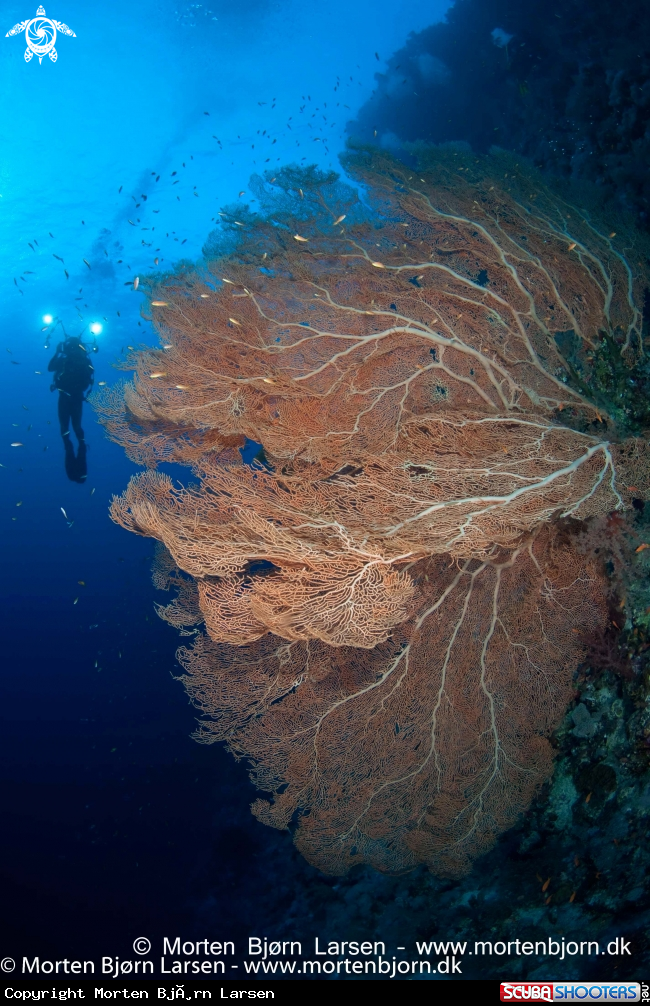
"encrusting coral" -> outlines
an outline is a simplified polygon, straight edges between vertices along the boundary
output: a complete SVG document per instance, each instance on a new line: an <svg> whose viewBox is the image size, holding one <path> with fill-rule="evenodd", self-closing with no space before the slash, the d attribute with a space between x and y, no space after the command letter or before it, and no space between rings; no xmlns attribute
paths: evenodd
<svg viewBox="0 0 650 1006"><path fill-rule="evenodd" d="M253 184L264 214L223 222L239 242L198 270L150 281L151 311L165 348L139 350L125 363L137 376L97 401L109 434L140 464L174 460L191 465L198 482L185 488L153 470L136 477L111 507L114 520L165 545L156 566L156 584L178 589L178 598L159 612L176 626L206 625L191 648L179 651L188 691L205 715L199 738L222 741L250 762L255 783L274 798L253 805L258 818L279 828L294 827L297 847L325 872L340 873L359 861L393 873L425 862L437 873L457 876L513 822L551 769L550 734L570 697L571 676L584 651L584 634L604 627L607 617L605 573L592 557L577 552L569 522L628 507L650 487L647 446L642 440L617 441L607 415L587 395L589 360L602 338L615 339L628 365L643 352L641 308L647 280L633 236L615 238L504 154L482 160L450 150L431 150L413 170L375 153L350 154L345 165L362 187L362 197L333 177L291 169ZM586 381L578 387L560 347L569 336L577 344ZM246 466L240 458L246 437L263 446L262 460Z"/></svg>

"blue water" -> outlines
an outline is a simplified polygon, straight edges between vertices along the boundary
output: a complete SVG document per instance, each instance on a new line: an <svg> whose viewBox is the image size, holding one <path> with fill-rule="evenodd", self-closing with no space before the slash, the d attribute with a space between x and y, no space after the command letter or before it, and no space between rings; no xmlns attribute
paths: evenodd
<svg viewBox="0 0 650 1006"><path fill-rule="evenodd" d="M0 5L0 295L1 367L0 516L3 538L0 776L3 791L0 865L5 926L2 953L76 956L127 953L135 935L179 934L233 938L246 934L254 920L278 925L302 889L325 882L294 853L291 840L254 822L247 809L253 794L244 769L216 748L200 747L190 739L195 714L174 675L177 634L155 616L149 568L153 542L126 533L110 522L107 505L135 470L85 409L89 474L85 485L67 480L47 366L62 328L45 349L44 316L59 318L67 333L88 338L88 325L101 325L94 362L97 382L119 379L112 365L126 346L155 339L131 281L154 267L198 257L220 206L244 201L251 173L287 161L336 168L346 126L374 91L374 76L411 33L442 18L444 0L331 0L326 4L265 0L186 5L163 2L84 4L71 0L46 3L46 14L68 24L77 37L57 37L58 62L24 62L24 35L5 39L4 32L35 13L35 0Z"/></svg>

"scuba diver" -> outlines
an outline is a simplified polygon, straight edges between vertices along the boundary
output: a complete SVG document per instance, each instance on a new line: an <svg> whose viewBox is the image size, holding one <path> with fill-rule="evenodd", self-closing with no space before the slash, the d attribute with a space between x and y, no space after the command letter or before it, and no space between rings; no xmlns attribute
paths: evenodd
<svg viewBox="0 0 650 1006"><path fill-rule="evenodd" d="M83 403L94 381L94 369L91 363L86 349L77 338L68 338L58 345L56 353L48 365L48 371L54 373L54 379L50 391L58 390L58 416L65 453L65 470L69 480L84 484L87 475L86 446L83 429L81 425ZM70 423L78 440L78 449L76 456L70 434Z"/></svg>

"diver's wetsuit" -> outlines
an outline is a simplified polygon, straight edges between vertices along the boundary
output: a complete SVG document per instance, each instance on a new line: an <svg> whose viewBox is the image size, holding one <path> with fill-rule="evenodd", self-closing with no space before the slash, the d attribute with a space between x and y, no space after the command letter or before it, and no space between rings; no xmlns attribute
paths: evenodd
<svg viewBox="0 0 650 1006"><path fill-rule="evenodd" d="M81 425L82 409L84 398L83 392L67 392L59 387L58 412L61 433L62 437L69 436L69 428L70 422L79 442L84 441L84 432Z"/></svg>
<svg viewBox="0 0 650 1006"><path fill-rule="evenodd" d="M54 381L50 390L59 390L58 409L58 417L65 450L65 463L66 473L72 481L83 482L87 475L86 458L86 447L82 425L82 409L86 391L93 385L93 369L85 349L77 339L67 339L65 343L60 344L55 355L48 365L48 370L54 373ZM78 452L76 456L70 438L70 423L79 442Z"/></svg>

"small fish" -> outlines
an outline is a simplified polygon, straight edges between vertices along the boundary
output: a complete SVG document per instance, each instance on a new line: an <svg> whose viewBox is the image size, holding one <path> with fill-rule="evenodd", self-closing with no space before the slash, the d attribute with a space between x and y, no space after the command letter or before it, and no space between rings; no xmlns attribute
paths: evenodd
<svg viewBox="0 0 650 1006"><path fill-rule="evenodd" d="M18 501L16 504L17 507L19 507L23 505L23 501Z"/></svg>
<svg viewBox="0 0 650 1006"><path fill-rule="evenodd" d="M642 551L650 546L648 543L642 543L642 544L638 546L635 550L636 554Z"/></svg>
<svg viewBox="0 0 650 1006"><path fill-rule="evenodd" d="M23 446L25 445L21 442L12 442L10 446L13 447L18 447Z"/></svg>
<svg viewBox="0 0 650 1006"><path fill-rule="evenodd" d="M86 586L85 581L79 580L78 583L79 585Z"/></svg>
<svg viewBox="0 0 650 1006"><path fill-rule="evenodd" d="M65 272L66 279L69 279L69 275L67 271L67 270L64 269L64 274Z"/></svg>
<svg viewBox="0 0 650 1006"><path fill-rule="evenodd" d="M576 242L573 242L568 245L568 251L571 251L576 248L577 244Z"/></svg>
<svg viewBox="0 0 650 1006"><path fill-rule="evenodd" d="M245 194L245 190L243 190L238 193L239 197L243 196Z"/></svg>
<svg viewBox="0 0 650 1006"><path fill-rule="evenodd" d="M306 243L310 239L308 239L297 234L293 236L296 241Z"/></svg>
<svg viewBox="0 0 650 1006"><path fill-rule="evenodd" d="M207 294L200 294L200 298L203 299L209 299L209 295Z"/></svg>
<svg viewBox="0 0 650 1006"><path fill-rule="evenodd" d="M118 194L122 192L123 186L124 185L121 185L118 190Z"/></svg>
<svg viewBox="0 0 650 1006"><path fill-rule="evenodd" d="M333 225L335 226L342 222L346 218L346 214L342 214L335 220Z"/></svg>
<svg viewBox="0 0 650 1006"><path fill-rule="evenodd" d="M64 259L61 257L53 253L53 257L58 260L64 263Z"/></svg>
<svg viewBox="0 0 650 1006"><path fill-rule="evenodd" d="M65 519L68 520L68 516L64 508L61 507L60 509Z"/></svg>
<svg viewBox="0 0 650 1006"><path fill-rule="evenodd" d="M152 301L152 306L168 306L168 302L162 301Z"/></svg>
<svg viewBox="0 0 650 1006"><path fill-rule="evenodd" d="M80 598L76 597L73 602L73 605L76 605L78 602L79 599Z"/></svg>
<svg viewBox="0 0 650 1006"><path fill-rule="evenodd" d="M627 489L632 492L639 492L639 491L638 487L632 486L628 486Z"/></svg>
<svg viewBox="0 0 650 1006"><path fill-rule="evenodd" d="M133 287L134 291L138 289L139 283L139 278L140 277L136 276L133 282Z"/></svg>
<svg viewBox="0 0 650 1006"><path fill-rule="evenodd" d="M98 381L98 386L105 386L107 382L105 381L100 381L99 383Z"/></svg>
<svg viewBox="0 0 650 1006"><path fill-rule="evenodd" d="M34 373L38 375L42 375L42 372L40 371L35 371Z"/></svg>
<svg viewBox="0 0 650 1006"><path fill-rule="evenodd" d="M83 260L83 261L89 269L91 269L91 265L90 264L84 257Z"/></svg>
<svg viewBox="0 0 650 1006"><path fill-rule="evenodd" d="M181 390L187 390L188 388L188 386L178 384L180 385L176 385L175 388Z"/></svg>
<svg viewBox="0 0 650 1006"><path fill-rule="evenodd" d="M241 323L235 319L231 317L227 320L229 320L229 322L236 326L241 327Z"/></svg>
<svg viewBox="0 0 650 1006"><path fill-rule="evenodd" d="M609 235L609 237L610 239L615 237L616 236L616 232L611 232Z"/></svg>
<svg viewBox="0 0 650 1006"><path fill-rule="evenodd" d="M156 257L154 260L154 264L157 265L159 264L159 259Z"/></svg>
<svg viewBox="0 0 650 1006"><path fill-rule="evenodd" d="M90 493L91 497L95 492L96 491L95 488L92 488Z"/></svg>
<svg viewBox="0 0 650 1006"><path fill-rule="evenodd" d="M264 378L262 379L264 383L272 384L276 383L274 381L268 378Z"/></svg>
<svg viewBox="0 0 650 1006"><path fill-rule="evenodd" d="M159 372L150 373L149 378L154 379L168 376L167 375L167 372L163 372L161 371Z"/></svg>
<svg viewBox="0 0 650 1006"><path fill-rule="evenodd" d="M371 261L371 265L377 268L381 268L382 270L386 266L382 263L377 261L373 261L372 263Z"/></svg>
<svg viewBox="0 0 650 1006"><path fill-rule="evenodd" d="M551 877L550 879L550 876L544 883L542 886L542 892L546 892L549 886Z"/></svg>
<svg viewBox="0 0 650 1006"><path fill-rule="evenodd" d="M32 242L27 242L30 247L33 250L31 251L35 251L34 246L30 243Z"/></svg>
<svg viewBox="0 0 650 1006"><path fill-rule="evenodd" d="M224 277L222 277L222 282L232 285L235 285L234 282Z"/></svg>
<svg viewBox="0 0 650 1006"><path fill-rule="evenodd" d="M170 344L165 344L164 346L163 344L163 349L167 350L168 349L172 349L174 345Z"/></svg>

